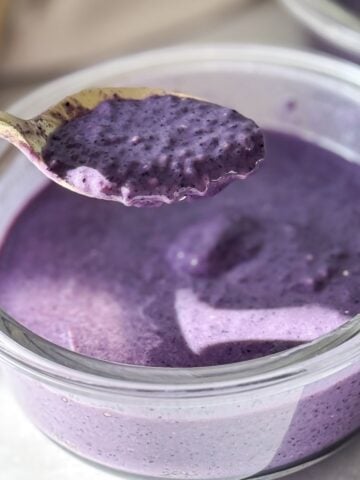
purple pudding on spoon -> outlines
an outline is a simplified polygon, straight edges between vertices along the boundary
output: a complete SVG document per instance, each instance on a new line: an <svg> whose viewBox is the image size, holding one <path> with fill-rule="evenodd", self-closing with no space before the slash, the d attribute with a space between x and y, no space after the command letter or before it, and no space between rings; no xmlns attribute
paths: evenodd
<svg viewBox="0 0 360 480"><path fill-rule="evenodd" d="M65 99L39 116L29 120L21 120L4 113L0 115L0 135L22 150L33 163L52 180L80 194L101 199L117 201L129 206L154 206L176 202L191 197L211 196L220 191L234 179L247 177L264 157L264 143L262 131L254 122L232 109L182 94L147 88L88 89Z"/></svg>

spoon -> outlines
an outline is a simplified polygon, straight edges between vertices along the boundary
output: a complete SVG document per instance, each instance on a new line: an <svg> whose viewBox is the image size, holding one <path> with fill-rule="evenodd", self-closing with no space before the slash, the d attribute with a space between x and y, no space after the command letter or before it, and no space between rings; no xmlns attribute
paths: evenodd
<svg viewBox="0 0 360 480"><path fill-rule="evenodd" d="M39 115L28 120L22 119L5 112L0 112L0 137L13 144L47 177L64 187L80 194L102 199L119 201L127 205L157 205L182 200L189 196L202 196L215 193L235 178L244 178L263 157L263 139L260 130L255 123L236 112L191 96L157 89L129 87L130 88L93 88L84 90L65 98ZM82 116L92 113L106 101L116 100L138 106L150 98L169 101L181 100L218 109L241 126L241 151L236 165L232 162L217 173L211 173L205 169L213 166L216 159L213 154L209 154L209 143L202 149L198 147L196 158L186 159L186 149L180 151L181 159L177 155L160 155L155 166L146 158L146 152L142 151L135 144L138 136L134 136L129 140L126 136L128 127L124 127L124 131L116 132L118 136L124 133L127 142L132 141L133 155L137 147L138 157L136 162L127 162L120 155L114 168L122 171L121 183L109 174L109 165L102 165L104 171L97 167L102 163L103 152L86 138L81 139L86 150L86 159L92 157L92 147L97 158L91 165L67 165L66 173L61 173L57 170L60 162L64 169L63 163L58 160L49 160L46 156L49 143L60 129ZM155 133L161 135L161 130L173 127L168 123L161 128L156 121L150 126ZM239 148L239 139L224 143L224 149ZM179 135L174 134L170 141L178 142ZM225 158L235 157L235 153L229 152ZM111 121L103 131L111 128ZM136 163L136 172L131 174L134 169ZM153 146L146 145L148 150ZM246 140L250 146L246 147ZM198 166L194 167L195 160ZM144 180L145 175L150 176ZM158 176L163 175L162 180Z"/></svg>
<svg viewBox="0 0 360 480"><path fill-rule="evenodd" d="M111 98L115 95L125 99L132 99L141 100L152 95L165 95L164 91L159 89L139 88L93 88L86 89L65 98L39 115L27 120L19 118L6 112L0 112L0 137L9 142L19 149L39 170L52 180L69 189L82 194L79 190L65 180L52 172L42 157L42 152L50 136L55 130L66 122L75 118L81 109L87 109L92 110L101 102ZM180 94L172 93L172 95L183 96Z"/></svg>

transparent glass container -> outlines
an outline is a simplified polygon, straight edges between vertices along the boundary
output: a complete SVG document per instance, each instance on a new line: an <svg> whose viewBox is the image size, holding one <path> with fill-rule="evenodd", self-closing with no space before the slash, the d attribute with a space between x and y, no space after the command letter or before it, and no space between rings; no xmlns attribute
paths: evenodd
<svg viewBox="0 0 360 480"><path fill-rule="evenodd" d="M2 312L0 316L0 355L6 375L16 397L31 421L50 438L74 453L99 465L118 471L121 477L192 479L214 479L277 478L324 458L360 430L360 316L329 334L309 344L267 357L231 365L185 369L174 369L119 365L88 358L58 347L24 329ZM88 86L147 85L179 90L236 108L268 129L295 133L342 155L345 161L360 162L360 69L348 63L290 50L252 46L210 45L180 47L144 53L102 64L60 79L38 90L13 106L11 112L26 117L38 113L67 94ZM3 152L0 164L0 244L17 214L46 181L30 163L12 150Z"/></svg>

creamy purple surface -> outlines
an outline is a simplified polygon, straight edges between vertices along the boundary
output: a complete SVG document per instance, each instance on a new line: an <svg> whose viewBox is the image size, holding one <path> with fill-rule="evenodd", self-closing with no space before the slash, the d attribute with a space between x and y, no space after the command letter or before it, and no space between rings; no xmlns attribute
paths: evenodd
<svg viewBox="0 0 360 480"><path fill-rule="evenodd" d="M215 194L236 178L243 178L253 170L264 155L264 144L262 132L254 122L234 110L201 100L171 95L154 95L141 100L124 99L116 96L102 102L93 110L81 110L78 116L59 127L50 137L42 152L42 156L50 171L86 194L98 198L118 200L130 206L159 205L176 201L189 197Z"/></svg>
<svg viewBox="0 0 360 480"><path fill-rule="evenodd" d="M291 136L265 132L267 158L257 173L240 184L236 182L216 196L201 202L181 203L156 209L131 209L115 204L86 199L51 185L30 203L12 227L0 255L0 306L33 331L62 346L93 357L139 365L186 367L222 364L267 355L314 339L336 328L358 313L360 278L360 238L358 234L360 213L360 168L321 148ZM254 405L246 411L236 405L220 408L217 418L191 414L185 410L166 410L160 415L152 413L131 414L125 407L93 405L87 400L57 393L54 389L21 380L17 386L21 402L31 418L51 437L85 457L112 467L144 475L180 478L234 478L260 456L259 470L272 471L303 463L326 452L352 435L360 426L360 377L356 371L346 376L335 375L313 385L308 385L295 399L285 393L279 401L261 404L261 398L254 398Z"/></svg>
<svg viewBox="0 0 360 480"><path fill-rule="evenodd" d="M359 308L360 270L360 239L356 233L354 221L360 215L360 168L321 149L299 140L281 135L267 134L267 160L258 172L241 185L235 184L217 196L206 201L148 210L136 210L80 197L51 186L31 203L14 226L0 256L0 304L9 313L32 330L60 345L87 355L123 363L159 366L198 366L244 360L280 350L315 338L332 330L357 313Z"/></svg>

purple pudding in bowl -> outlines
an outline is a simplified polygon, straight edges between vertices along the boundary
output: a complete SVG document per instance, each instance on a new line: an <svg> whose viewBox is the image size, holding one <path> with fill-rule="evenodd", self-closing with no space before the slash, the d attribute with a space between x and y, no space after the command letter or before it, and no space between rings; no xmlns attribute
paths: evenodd
<svg viewBox="0 0 360 480"><path fill-rule="evenodd" d="M359 292L360 140L357 127L360 123L360 71L356 66L304 53L260 47L213 47L177 48L140 55L62 79L29 98L41 111L45 97L49 103L70 92L72 82L87 88L89 78L99 84L133 84L160 85L169 90L180 90L241 112L258 123L264 131L266 158L246 180L236 181L211 198L152 208L138 209L82 197L45 182L33 167L17 156L0 177L0 227L0 307L0 353L10 386L30 419L50 438L83 458L127 475L137 475L141 478L214 479L276 478L322 459L353 436L360 429Z"/></svg>

